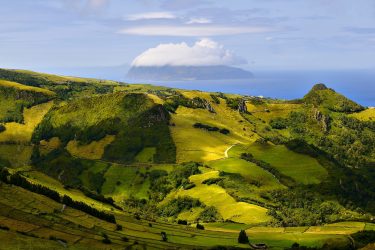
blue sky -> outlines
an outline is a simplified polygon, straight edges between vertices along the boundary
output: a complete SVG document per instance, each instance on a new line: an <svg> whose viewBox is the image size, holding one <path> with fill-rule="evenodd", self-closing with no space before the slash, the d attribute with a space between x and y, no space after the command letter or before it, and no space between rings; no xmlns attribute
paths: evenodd
<svg viewBox="0 0 375 250"><path fill-rule="evenodd" d="M34 0L2 0L0 10L0 67L11 68L43 69L50 67L67 67L71 68L88 67L107 67L132 64L133 60L142 54L142 63L174 63L179 62L235 65L250 70L282 70L309 69L318 70L375 69L375 1L371 0L209 0ZM160 62L160 54L171 55ZM201 58L208 59L202 62Z"/></svg>

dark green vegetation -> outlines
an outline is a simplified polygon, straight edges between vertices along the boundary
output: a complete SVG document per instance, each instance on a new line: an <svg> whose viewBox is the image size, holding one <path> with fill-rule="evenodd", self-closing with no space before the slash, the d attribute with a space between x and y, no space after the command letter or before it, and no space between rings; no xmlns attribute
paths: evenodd
<svg viewBox="0 0 375 250"><path fill-rule="evenodd" d="M290 101L216 93L189 91L146 85L126 85L111 81L57 76L17 70L0 70L0 135L6 134L0 145L0 241L11 238L57 250L62 244L83 249L89 245L96 249L118 249L156 246L160 248L176 247L182 249L198 248L229 249L236 247L260 246L264 243L275 249L330 249L337 246L350 249L355 242L357 248L365 246L373 241L375 205L375 151L375 124L371 117L371 110L366 109L366 119L361 119L360 111L364 108L321 84L314 87L303 99ZM31 126L26 108L43 108L46 114ZM32 138L17 140L26 130ZM8 240L9 249L14 248L13 242Z"/></svg>
<svg viewBox="0 0 375 250"><path fill-rule="evenodd" d="M229 134L230 132L229 130L225 128L221 128L221 129L217 127L204 124L200 123L196 123L192 126L194 126L194 128L198 128L208 130L206 131L211 131L215 132L217 131L223 134Z"/></svg>

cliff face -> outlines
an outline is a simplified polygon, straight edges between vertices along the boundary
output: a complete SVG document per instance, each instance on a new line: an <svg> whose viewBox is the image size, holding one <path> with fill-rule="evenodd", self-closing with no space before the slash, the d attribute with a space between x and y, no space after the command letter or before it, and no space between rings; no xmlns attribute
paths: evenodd
<svg viewBox="0 0 375 250"><path fill-rule="evenodd" d="M246 79L254 77L251 72L238 68L226 66L171 66L155 67L149 66L151 67L131 67L126 76L131 79L142 80L160 80L164 81L169 80L204 80L227 79Z"/></svg>

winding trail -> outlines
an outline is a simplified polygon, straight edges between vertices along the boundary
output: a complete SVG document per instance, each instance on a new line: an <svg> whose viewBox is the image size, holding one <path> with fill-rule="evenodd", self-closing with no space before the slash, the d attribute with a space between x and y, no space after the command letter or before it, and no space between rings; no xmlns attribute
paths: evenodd
<svg viewBox="0 0 375 250"><path fill-rule="evenodd" d="M237 145L239 143L235 143L237 144L234 144L227 148L224 153L225 158L228 158L228 151L233 147Z"/></svg>

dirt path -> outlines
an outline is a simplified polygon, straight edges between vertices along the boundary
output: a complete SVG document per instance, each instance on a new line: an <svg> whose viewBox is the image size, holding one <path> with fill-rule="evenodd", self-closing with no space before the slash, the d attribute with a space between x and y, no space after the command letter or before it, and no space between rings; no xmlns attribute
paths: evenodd
<svg viewBox="0 0 375 250"><path fill-rule="evenodd" d="M227 148L224 153L225 158L228 158L228 152L232 147L237 145L239 143L235 143L237 144L234 144Z"/></svg>

